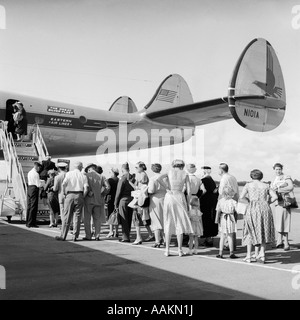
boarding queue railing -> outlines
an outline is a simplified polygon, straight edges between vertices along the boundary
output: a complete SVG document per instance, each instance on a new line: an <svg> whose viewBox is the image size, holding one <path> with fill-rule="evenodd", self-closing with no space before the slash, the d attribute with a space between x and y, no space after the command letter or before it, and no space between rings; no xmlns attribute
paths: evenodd
<svg viewBox="0 0 300 320"><path fill-rule="evenodd" d="M2 210L6 200L11 203L11 197L6 198L9 185L11 185L13 189L14 196L14 200L16 204L20 208L21 219L26 216L27 202L27 186L22 167L18 159L18 158L12 134L7 131L7 122L0 121L0 146L3 151L4 159L6 166L7 172L6 187L5 192L2 196L1 207L0 209Z"/></svg>
<svg viewBox="0 0 300 320"><path fill-rule="evenodd" d="M48 150L42 135L40 128L39 128L38 124L34 124L32 128L32 137L33 143L34 143L37 150L37 153L39 157L39 161L41 161L45 160L46 157L49 156Z"/></svg>

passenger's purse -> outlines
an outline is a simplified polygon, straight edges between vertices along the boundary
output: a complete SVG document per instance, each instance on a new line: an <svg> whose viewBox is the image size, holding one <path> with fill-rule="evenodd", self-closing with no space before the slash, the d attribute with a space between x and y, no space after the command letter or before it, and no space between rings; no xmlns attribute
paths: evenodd
<svg viewBox="0 0 300 320"><path fill-rule="evenodd" d="M237 206L236 213L237 211L238 215L240 215L244 216L245 215L249 204L247 200L243 199L239 199Z"/></svg>
<svg viewBox="0 0 300 320"><path fill-rule="evenodd" d="M298 204L296 199L295 197L291 197L285 196L284 200L283 207L287 209L292 208L296 208L294 209L298 208Z"/></svg>
<svg viewBox="0 0 300 320"><path fill-rule="evenodd" d="M119 213L118 209L115 209L111 214L108 219L107 224L110 225L116 226L119 225L119 216L118 218Z"/></svg>
<svg viewBox="0 0 300 320"><path fill-rule="evenodd" d="M138 198L138 206L142 208L148 208L150 204L150 200L148 192L148 188L143 189L145 190L141 190L141 192Z"/></svg>

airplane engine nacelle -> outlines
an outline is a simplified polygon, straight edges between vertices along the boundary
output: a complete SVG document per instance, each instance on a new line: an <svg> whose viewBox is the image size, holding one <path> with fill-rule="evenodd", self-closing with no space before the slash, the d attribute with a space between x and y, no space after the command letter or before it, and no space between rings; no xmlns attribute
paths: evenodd
<svg viewBox="0 0 300 320"><path fill-rule="evenodd" d="M263 39L253 39L244 50L241 55L234 70L232 78L229 84L228 95L228 102L231 113L235 120L243 127L253 131L263 132L272 130L279 126L284 119L286 107L286 95L284 81L282 71L276 54L273 48L269 42Z"/></svg>

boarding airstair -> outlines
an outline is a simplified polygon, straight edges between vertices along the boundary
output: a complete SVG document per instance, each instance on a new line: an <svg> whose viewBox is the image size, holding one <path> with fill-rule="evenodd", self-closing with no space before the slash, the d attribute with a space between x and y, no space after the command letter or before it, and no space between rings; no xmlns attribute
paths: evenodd
<svg viewBox="0 0 300 320"><path fill-rule="evenodd" d="M0 196L0 217L5 216L9 218L19 213L21 221L26 219L27 199L27 174L33 167L33 162L45 160L48 155L47 148L38 125L36 124L28 128L29 135L25 137L24 141L20 142L14 140L12 134L7 131L7 122L0 121L0 148L2 149L6 168L6 183L4 192ZM42 200L39 200L39 216L46 216L49 214L49 210Z"/></svg>

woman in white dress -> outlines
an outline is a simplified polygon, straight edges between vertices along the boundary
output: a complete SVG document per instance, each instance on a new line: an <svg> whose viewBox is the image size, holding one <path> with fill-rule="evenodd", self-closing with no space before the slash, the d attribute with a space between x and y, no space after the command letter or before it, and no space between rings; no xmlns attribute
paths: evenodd
<svg viewBox="0 0 300 320"><path fill-rule="evenodd" d="M150 227L151 222L149 212L149 207L137 207L133 213L133 222L135 226L136 230L136 239L132 245L142 245L142 240L141 229L144 225L148 232L148 237L145 242L154 241L154 237ZM136 177L135 188L137 190L141 190L141 192L147 192L149 180L148 176L146 172L147 168L144 162L139 161L136 166L137 173Z"/></svg>
<svg viewBox="0 0 300 320"><path fill-rule="evenodd" d="M184 170L185 164L182 160L174 160L172 164L172 168L169 173L161 176L157 181L164 186L167 190L164 202L164 227L166 242L166 250L165 255L169 257L169 247L172 234L176 234L178 243L178 252L179 256L183 256L182 246L183 234L194 234L191 222L189 218L186 198L183 191L186 189L188 201L191 195L190 190L190 184L188 176ZM167 177L167 183L163 182Z"/></svg>
<svg viewBox="0 0 300 320"><path fill-rule="evenodd" d="M164 225L163 211L164 207L164 200L166 193L166 188L160 184L157 180L161 177L161 172L160 174L162 168L160 164L153 164L151 168L155 174L150 178L148 188L148 192L150 196L150 201L149 210L151 222L151 228L155 235L155 241L154 248L160 248L164 241L164 231L163 233Z"/></svg>

